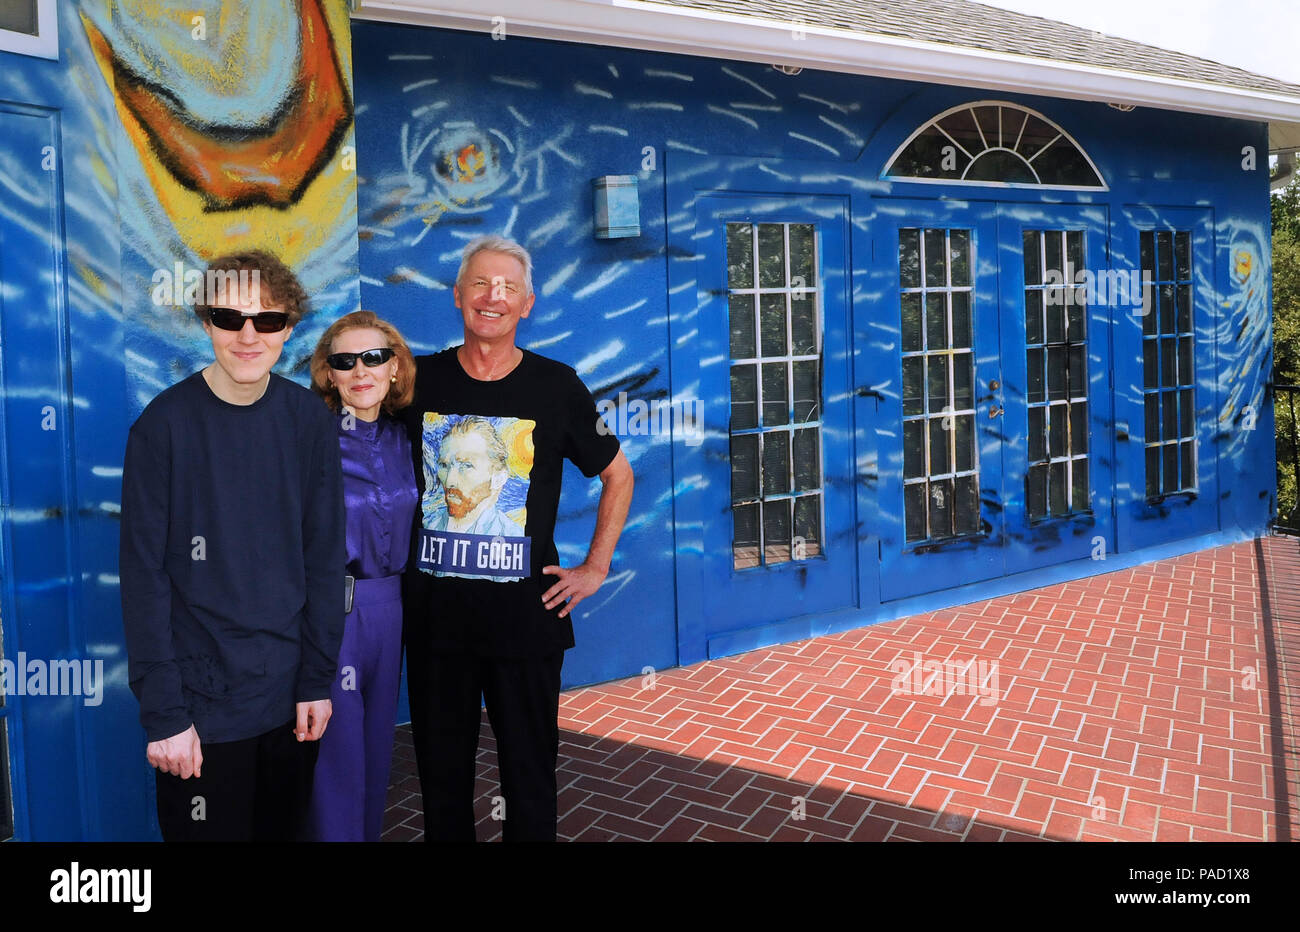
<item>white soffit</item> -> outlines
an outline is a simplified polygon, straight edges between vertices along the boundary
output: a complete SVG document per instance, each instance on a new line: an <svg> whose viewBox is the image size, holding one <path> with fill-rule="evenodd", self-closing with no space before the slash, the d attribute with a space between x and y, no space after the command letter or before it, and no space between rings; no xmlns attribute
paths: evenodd
<svg viewBox="0 0 1300 932"><path fill-rule="evenodd" d="M473 0L352 0L356 18L489 33L502 20L507 37L511 35L774 64L786 64L830 71L1072 99L1108 102L1270 122L1270 150L1300 148L1300 97L1161 76L861 32L799 24L635 0Z"/></svg>

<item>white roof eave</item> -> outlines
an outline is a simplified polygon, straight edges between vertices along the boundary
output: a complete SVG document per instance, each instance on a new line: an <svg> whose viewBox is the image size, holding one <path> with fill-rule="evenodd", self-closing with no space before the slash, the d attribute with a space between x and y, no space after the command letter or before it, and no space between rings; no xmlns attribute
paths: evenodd
<svg viewBox="0 0 1300 932"><path fill-rule="evenodd" d="M1300 97L1183 79L798 23L782 23L753 17L633 0L495 0L486 8L481 0L353 0L354 16L365 19L486 32L503 24L507 38L511 35L785 65L889 78L1156 108L1285 124L1300 124Z"/></svg>

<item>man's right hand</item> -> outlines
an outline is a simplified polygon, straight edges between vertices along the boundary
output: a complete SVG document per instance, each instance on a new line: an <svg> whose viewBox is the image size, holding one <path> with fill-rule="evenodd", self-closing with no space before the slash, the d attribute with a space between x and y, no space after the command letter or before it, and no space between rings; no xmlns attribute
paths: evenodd
<svg viewBox="0 0 1300 932"><path fill-rule="evenodd" d="M192 724L186 731L166 739L149 743L147 749L147 761L155 768L183 779L201 776L202 755L200 745L200 740L195 728Z"/></svg>

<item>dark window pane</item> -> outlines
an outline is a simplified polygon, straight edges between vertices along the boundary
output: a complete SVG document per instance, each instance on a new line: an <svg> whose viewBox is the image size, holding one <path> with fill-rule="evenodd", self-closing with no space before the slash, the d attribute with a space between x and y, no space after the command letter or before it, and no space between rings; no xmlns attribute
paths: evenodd
<svg viewBox="0 0 1300 932"><path fill-rule="evenodd" d="M1044 464L1030 466L1026 479L1026 506L1029 516L1034 519L1045 517L1047 513L1047 483L1048 467Z"/></svg>
<svg viewBox="0 0 1300 932"><path fill-rule="evenodd" d="M822 554L821 505L821 495L810 495L797 498L794 505L794 532L795 536L793 557L797 560L804 560L813 558Z"/></svg>
<svg viewBox="0 0 1300 932"><path fill-rule="evenodd" d="M1160 285L1159 290L1159 329L1161 334L1171 334L1175 332L1176 315L1175 294L1175 285Z"/></svg>
<svg viewBox="0 0 1300 932"><path fill-rule="evenodd" d="M1177 287L1177 327L1180 332L1191 332L1192 328L1191 297L1191 285L1184 284Z"/></svg>
<svg viewBox="0 0 1300 932"><path fill-rule="evenodd" d="M762 434L762 487L764 496L787 493L791 491L790 466L790 435L784 431L775 431Z"/></svg>
<svg viewBox="0 0 1300 932"><path fill-rule="evenodd" d="M1070 506L1070 511L1081 512L1090 510L1090 491L1088 481L1088 461L1084 459L1072 460L1072 490Z"/></svg>
<svg viewBox="0 0 1300 932"><path fill-rule="evenodd" d="M1179 338L1178 385L1189 385L1194 383L1193 362L1193 340L1191 336Z"/></svg>
<svg viewBox="0 0 1300 932"><path fill-rule="evenodd" d="M1157 235L1157 274L1159 282L1173 281L1173 267L1172 234L1168 231L1159 231Z"/></svg>
<svg viewBox="0 0 1300 932"><path fill-rule="evenodd" d="M1058 282L1065 281L1063 266L1062 234L1058 231L1044 231L1045 261L1045 276L1049 273L1056 273L1052 280Z"/></svg>
<svg viewBox="0 0 1300 932"><path fill-rule="evenodd" d="M953 406L953 411L968 410L974 406L973 376L972 364L974 356L970 353L961 353L952 355L954 391Z"/></svg>
<svg viewBox="0 0 1300 932"><path fill-rule="evenodd" d="M1022 240L1024 264L1024 276L1026 286L1043 284L1043 277L1041 247L1041 238L1042 234L1037 231L1026 230L1022 232Z"/></svg>
<svg viewBox="0 0 1300 932"><path fill-rule="evenodd" d="M768 564L788 562L791 558L791 502L788 498L763 503L764 541L764 562Z"/></svg>
<svg viewBox="0 0 1300 932"><path fill-rule="evenodd" d="M1159 384L1158 365L1158 339L1145 339L1143 343L1143 357L1144 387L1148 389L1156 388Z"/></svg>
<svg viewBox="0 0 1300 932"><path fill-rule="evenodd" d="M1063 137L1052 144L1033 164L1043 184L1100 187L1101 183L1096 173L1079 150Z"/></svg>
<svg viewBox="0 0 1300 932"><path fill-rule="evenodd" d="M970 231L964 230L950 230L949 235L949 245L951 265L950 271L952 287L968 286L971 284L971 256Z"/></svg>
<svg viewBox="0 0 1300 932"><path fill-rule="evenodd" d="M929 356L927 360L928 402L928 412L935 413L941 411L948 403L948 359L944 356Z"/></svg>
<svg viewBox="0 0 1300 932"><path fill-rule="evenodd" d="M1195 433L1194 425L1195 411L1192 389L1186 389L1179 392L1180 400L1179 404L1180 412L1180 428L1179 437L1192 437Z"/></svg>
<svg viewBox="0 0 1300 932"><path fill-rule="evenodd" d="M1028 454L1030 462L1038 462L1046 459L1046 408L1039 406L1028 408Z"/></svg>
<svg viewBox="0 0 1300 932"><path fill-rule="evenodd" d="M1044 343L1043 300L1044 292L1040 289L1026 289L1025 294L1026 318L1026 343L1032 345Z"/></svg>
<svg viewBox="0 0 1300 932"><path fill-rule="evenodd" d="M766 363L762 365L763 426L767 427L787 424L790 416L787 379L788 363Z"/></svg>
<svg viewBox="0 0 1300 932"><path fill-rule="evenodd" d="M924 420L919 419L903 422L904 478L916 478L925 475L924 440Z"/></svg>
<svg viewBox="0 0 1300 932"><path fill-rule="evenodd" d="M979 507L978 480L975 475L956 478L954 482L954 532L959 535L979 533Z"/></svg>
<svg viewBox="0 0 1300 932"><path fill-rule="evenodd" d="M926 229L924 233L924 240L925 282L927 287L942 287L946 285L946 260L945 230Z"/></svg>
<svg viewBox="0 0 1300 932"><path fill-rule="evenodd" d="M759 286L765 288L786 286L785 263L784 228L781 224L765 224L758 225Z"/></svg>
<svg viewBox="0 0 1300 932"><path fill-rule="evenodd" d="M1080 344L1074 344L1069 347L1068 354L1069 375L1068 382L1070 398L1086 396L1086 381L1087 369L1084 346Z"/></svg>
<svg viewBox="0 0 1300 932"><path fill-rule="evenodd" d="M1181 281L1187 281L1191 279L1190 256L1190 233L1186 231L1175 232L1175 243L1174 247L1175 259L1175 274L1177 279Z"/></svg>
<svg viewBox="0 0 1300 932"><path fill-rule="evenodd" d="M1167 493L1177 491L1183 487L1178 482L1179 444L1168 444L1161 447L1163 463L1163 480L1162 491Z"/></svg>
<svg viewBox="0 0 1300 932"><path fill-rule="evenodd" d="M1064 302L1059 289L1047 289L1047 300L1046 313L1047 343L1061 343L1065 341L1065 311Z"/></svg>
<svg viewBox="0 0 1300 932"><path fill-rule="evenodd" d="M921 482L904 486L905 534L907 542L926 539L926 483Z"/></svg>
<svg viewBox="0 0 1300 932"><path fill-rule="evenodd" d="M1070 452L1075 455L1088 452L1088 429L1087 402L1076 402L1070 406Z"/></svg>
<svg viewBox="0 0 1300 932"><path fill-rule="evenodd" d="M947 331L948 330L945 292L934 292L926 295L926 314L927 350L944 349L948 347Z"/></svg>
<svg viewBox="0 0 1300 932"><path fill-rule="evenodd" d="M1044 360L1044 351L1040 349L1029 349L1027 353L1027 396L1030 403L1045 401Z"/></svg>
<svg viewBox="0 0 1300 932"><path fill-rule="evenodd" d="M792 355L809 355L817 352L817 302L814 292L791 293L790 304L792 339Z"/></svg>
<svg viewBox="0 0 1300 932"><path fill-rule="evenodd" d="M972 181L997 181L1016 184L1034 185L1038 180L1028 165L1021 159L1010 153L998 150L990 150L979 155L966 174L966 179Z"/></svg>
<svg viewBox="0 0 1300 932"><path fill-rule="evenodd" d="M1146 448L1146 494L1148 498L1156 498L1161 494L1160 465L1159 446L1152 446Z"/></svg>
<svg viewBox="0 0 1300 932"><path fill-rule="evenodd" d="M1066 405L1053 405L1048 409L1049 413L1048 433L1049 437L1049 452L1053 458L1067 455L1067 417L1068 411Z"/></svg>
<svg viewBox="0 0 1300 932"><path fill-rule="evenodd" d="M1079 273L1085 270L1084 243L1082 231L1075 230L1066 232L1067 259L1069 264L1069 273L1067 280L1077 282Z"/></svg>
<svg viewBox="0 0 1300 932"><path fill-rule="evenodd" d="M1195 473L1195 441L1185 441L1179 445L1181 452L1181 475L1182 487L1186 489L1193 489L1197 487L1197 481Z"/></svg>
<svg viewBox="0 0 1300 932"><path fill-rule="evenodd" d="M1161 392L1162 420L1162 439L1177 438L1179 425L1178 418L1177 393L1171 392Z"/></svg>
<svg viewBox="0 0 1300 932"><path fill-rule="evenodd" d="M731 487L733 502L757 498L759 486L759 465L758 461L759 439L757 434L732 436L730 440Z"/></svg>
<svg viewBox="0 0 1300 932"><path fill-rule="evenodd" d="M958 348L969 348L971 344L970 292L955 291L950 294L952 326L952 346Z"/></svg>
<svg viewBox="0 0 1300 932"><path fill-rule="evenodd" d="M821 488L821 478L819 443L819 431L814 428L794 431L793 464L795 480L794 491L810 491Z"/></svg>
<svg viewBox="0 0 1300 932"><path fill-rule="evenodd" d="M930 447L930 456L929 471L930 475L944 474L951 471L949 452L950 445L953 437L951 418L929 418L926 423L929 435Z"/></svg>
<svg viewBox="0 0 1300 932"><path fill-rule="evenodd" d="M816 280L815 267L815 242L814 227L810 224L790 224L788 229L790 260L791 287L815 287Z"/></svg>
<svg viewBox="0 0 1300 932"><path fill-rule="evenodd" d="M733 568L744 569L759 565L759 504L750 504L733 508Z"/></svg>
<svg viewBox="0 0 1300 932"><path fill-rule="evenodd" d="M900 234L899 256L900 278L900 286L906 288L921 287L920 260L920 231L916 229L901 229Z"/></svg>
<svg viewBox="0 0 1300 932"><path fill-rule="evenodd" d="M730 429L734 431L754 428L758 426L757 396L757 367L751 364L731 367L731 413Z"/></svg>
<svg viewBox="0 0 1300 932"><path fill-rule="evenodd" d="M786 294L762 294L760 298L760 338L763 357L786 356L787 350Z"/></svg>
<svg viewBox="0 0 1300 932"><path fill-rule="evenodd" d="M953 150L952 141L935 126L931 126L917 135L889 167L888 174L892 176L959 179L970 160L969 156L960 149Z"/></svg>
<svg viewBox="0 0 1300 932"><path fill-rule="evenodd" d="M1177 367L1176 363L1177 341L1171 338L1160 338L1161 354L1161 387L1174 387L1177 383Z"/></svg>
<svg viewBox="0 0 1300 932"><path fill-rule="evenodd" d="M929 514L930 536L934 538L943 538L952 536L952 480L940 480L929 484Z"/></svg>
<svg viewBox="0 0 1300 932"><path fill-rule="evenodd" d="M1047 465L1048 473L1049 511L1054 516L1068 514L1066 462L1057 462Z"/></svg>
<svg viewBox="0 0 1300 932"><path fill-rule="evenodd" d="M0 29L37 37L39 28L37 0L5 0L0 6ZM0 840L7 836L0 833ZM7 769L2 773L7 776ZM0 799L5 799L1 794Z"/></svg>
<svg viewBox="0 0 1300 932"><path fill-rule="evenodd" d="M923 357L909 357L903 359L903 390L902 407L904 416L920 414L924 412L923 397L923 370L924 362Z"/></svg>
<svg viewBox="0 0 1300 932"><path fill-rule="evenodd" d="M1075 289L1074 299L1067 308L1068 324L1067 339L1072 342L1083 342L1086 338L1086 299L1082 289Z"/></svg>
<svg viewBox="0 0 1300 932"><path fill-rule="evenodd" d="M955 471L961 472L974 470L974 417L970 415L958 415L953 418L955 449Z"/></svg>
<svg viewBox="0 0 1300 932"><path fill-rule="evenodd" d="M730 343L730 351L732 358L751 358L755 356L755 328L754 299L752 295L738 295L732 294L729 299Z"/></svg>
<svg viewBox="0 0 1300 932"><path fill-rule="evenodd" d="M1066 365L1067 355L1065 346L1054 346L1048 348L1047 365L1047 373L1048 395L1049 400L1063 400L1066 396Z"/></svg>
<svg viewBox="0 0 1300 932"><path fill-rule="evenodd" d="M1139 238L1140 268L1151 273L1150 278L1154 281L1155 271L1154 234L1150 231L1142 231Z"/></svg>
<svg viewBox="0 0 1300 932"><path fill-rule="evenodd" d="M1145 442L1149 443L1158 441L1162 439L1160 435L1159 414L1159 393L1150 393L1145 395L1144 401L1145 409Z"/></svg>
<svg viewBox="0 0 1300 932"><path fill-rule="evenodd" d="M901 344L903 352L915 352L923 350L922 331L922 294L915 292L901 294L901 329L902 339Z"/></svg>
<svg viewBox="0 0 1300 932"><path fill-rule="evenodd" d="M1159 289L1156 285L1143 284L1142 303L1138 309L1141 314L1144 336L1156 335L1159 317L1158 302Z"/></svg>
<svg viewBox="0 0 1300 932"><path fill-rule="evenodd" d="M754 287L753 268L753 260L752 225L747 223L728 223L727 228L728 278L729 287L735 289L746 289Z"/></svg>
<svg viewBox="0 0 1300 932"><path fill-rule="evenodd" d="M807 360L793 362L794 398L794 423L806 423L820 419L820 396L818 374L819 363L815 360Z"/></svg>

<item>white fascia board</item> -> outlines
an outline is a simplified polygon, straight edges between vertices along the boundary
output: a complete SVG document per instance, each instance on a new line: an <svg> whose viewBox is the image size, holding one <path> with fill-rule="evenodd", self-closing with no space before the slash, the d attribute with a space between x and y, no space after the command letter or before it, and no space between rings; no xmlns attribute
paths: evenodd
<svg viewBox="0 0 1300 932"><path fill-rule="evenodd" d="M487 32L503 18L507 36L511 35L811 68L889 78L1073 99L1109 102L1263 121L1300 122L1300 97L1200 82L852 31L631 0L422 0L359 0L354 16L364 19Z"/></svg>

